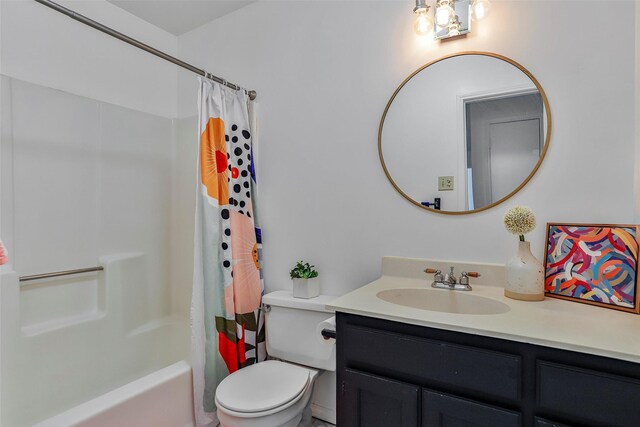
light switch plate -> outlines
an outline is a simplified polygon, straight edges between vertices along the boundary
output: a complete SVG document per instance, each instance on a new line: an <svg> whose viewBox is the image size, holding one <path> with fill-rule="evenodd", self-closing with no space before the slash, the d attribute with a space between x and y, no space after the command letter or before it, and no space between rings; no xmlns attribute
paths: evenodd
<svg viewBox="0 0 640 427"><path fill-rule="evenodd" d="M454 177L452 176L441 176L439 177L438 178L438 191L452 191L454 188Z"/></svg>

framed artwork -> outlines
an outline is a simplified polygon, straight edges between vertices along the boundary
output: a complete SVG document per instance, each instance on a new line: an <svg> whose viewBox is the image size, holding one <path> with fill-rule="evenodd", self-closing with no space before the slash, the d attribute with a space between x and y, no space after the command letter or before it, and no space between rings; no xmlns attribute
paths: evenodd
<svg viewBox="0 0 640 427"><path fill-rule="evenodd" d="M635 225L585 224L569 224L547 223L547 243L545 261L545 294L549 297L559 298L614 309L636 313L640 313L640 305L638 299L638 276L639 228Z"/></svg>

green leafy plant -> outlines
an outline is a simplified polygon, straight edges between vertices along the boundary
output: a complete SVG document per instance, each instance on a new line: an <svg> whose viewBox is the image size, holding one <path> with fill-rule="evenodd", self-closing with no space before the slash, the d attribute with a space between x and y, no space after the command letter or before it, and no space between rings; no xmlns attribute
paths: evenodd
<svg viewBox="0 0 640 427"><path fill-rule="evenodd" d="M313 278L318 277L318 272L314 268L315 266L308 263L304 263L301 259L290 272L291 279L309 279Z"/></svg>

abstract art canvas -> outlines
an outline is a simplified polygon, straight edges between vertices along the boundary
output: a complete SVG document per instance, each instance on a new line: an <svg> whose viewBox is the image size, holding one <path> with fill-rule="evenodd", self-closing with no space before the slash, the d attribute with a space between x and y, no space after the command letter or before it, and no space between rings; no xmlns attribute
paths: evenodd
<svg viewBox="0 0 640 427"><path fill-rule="evenodd" d="M637 292L638 236L638 225L566 224L548 223L547 228L547 245L545 261L545 292L547 296L569 300L637 313L640 309Z"/></svg>

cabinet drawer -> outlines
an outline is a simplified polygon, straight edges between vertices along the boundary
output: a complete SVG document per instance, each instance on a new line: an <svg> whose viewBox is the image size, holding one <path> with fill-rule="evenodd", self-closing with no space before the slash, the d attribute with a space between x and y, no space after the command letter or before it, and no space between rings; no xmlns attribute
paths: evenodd
<svg viewBox="0 0 640 427"><path fill-rule="evenodd" d="M441 385L445 388L456 387L456 389L476 392L514 401L520 399L520 390L521 360L519 356L411 336L347 325L340 338L349 344L344 346L344 357L349 365L353 363L355 367L360 366L364 369L409 382L431 385Z"/></svg>
<svg viewBox="0 0 640 427"><path fill-rule="evenodd" d="M463 426L486 427L521 427L520 414L515 412L496 407L449 395L428 390L424 390L422 397L422 427L459 427Z"/></svg>
<svg viewBox="0 0 640 427"><path fill-rule="evenodd" d="M640 423L640 381L634 379L543 361L537 361L538 386L537 397L539 407L548 411L552 411L588 425L598 425L622 427L637 427Z"/></svg>

